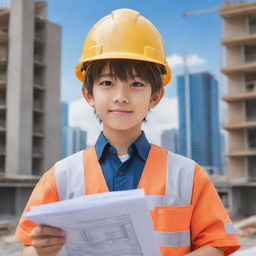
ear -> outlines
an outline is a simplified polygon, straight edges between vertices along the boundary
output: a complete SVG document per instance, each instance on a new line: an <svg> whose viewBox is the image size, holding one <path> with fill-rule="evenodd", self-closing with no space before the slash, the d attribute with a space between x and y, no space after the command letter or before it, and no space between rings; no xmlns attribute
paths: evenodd
<svg viewBox="0 0 256 256"><path fill-rule="evenodd" d="M160 91L156 94L152 95L151 98L150 102L149 107L152 108L156 107L157 105L160 101L164 95L164 91L165 92L163 87L161 87Z"/></svg>
<svg viewBox="0 0 256 256"><path fill-rule="evenodd" d="M88 91L85 86L82 86L82 93L84 97L84 98L88 103L90 106L94 107L95 105L94 99L93 97Z"/></svg>

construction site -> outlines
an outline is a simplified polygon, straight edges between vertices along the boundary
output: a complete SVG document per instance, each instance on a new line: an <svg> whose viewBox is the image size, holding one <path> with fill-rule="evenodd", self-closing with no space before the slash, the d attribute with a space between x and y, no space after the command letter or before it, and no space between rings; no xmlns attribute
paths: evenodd
<svg viewBox="0 0 256 256"><path fill-rule="evenodd" d="M7 1L0 2L0 197L1 201L0 214L0 255L20 256L22 245L14 238L14 232L18 219L35 185L45 170L49 169L60 157L60 77L61 55L60 51L61 39L61 26L52 22L47 19L47 5L46 1L21 0L12 0L11 4ZM224 156L227 160L227 165L224 171L224 175L212 175L211 177L223 203L234 223L242 245L242 250L233 255L244 256L256 255L256 105L256 1L247 2L229 1L224 3L216 9L222 22L222 38L220 42L216 42L222 49L222 64L220 71L224 77L227 90L226 94L221 96L221 100L226 104L226 116L220 128L225 130L227 147Z"/></svg>

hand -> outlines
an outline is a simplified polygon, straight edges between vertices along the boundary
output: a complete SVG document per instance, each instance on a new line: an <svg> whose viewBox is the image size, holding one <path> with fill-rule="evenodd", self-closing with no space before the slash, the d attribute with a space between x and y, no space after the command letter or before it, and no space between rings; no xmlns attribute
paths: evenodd
<svg viewBox="0 0 256 256"><path fill-rule="evenodd" d="M65 232L57 228L52 227L43 225L38 226L32 230L31 235L30 233L32 240L32 245L35 249L38 255L41 256L55 256L60 251L63 246L65 242Z"/></svg>

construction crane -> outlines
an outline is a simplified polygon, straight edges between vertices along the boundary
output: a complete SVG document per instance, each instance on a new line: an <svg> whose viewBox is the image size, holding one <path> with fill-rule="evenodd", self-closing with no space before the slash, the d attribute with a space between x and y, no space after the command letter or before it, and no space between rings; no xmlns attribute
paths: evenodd
<svg viewBox="0 0 256 256"><path fill-rule="evenodd" d="M201 14L206 13L212 12L219 11L219 7L214 7L212 8L201 10L190 12L186 12L182 15L185 17L193 15Z"/></svg>

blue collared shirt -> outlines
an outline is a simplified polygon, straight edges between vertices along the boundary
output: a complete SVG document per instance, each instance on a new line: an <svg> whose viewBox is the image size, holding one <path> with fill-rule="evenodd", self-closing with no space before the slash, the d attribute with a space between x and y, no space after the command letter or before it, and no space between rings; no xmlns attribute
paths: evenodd
<svg viewBox="0 0 256 256"><path fill-rule="evenodd" d="M136 189L139 183L140 178L144 168L151 146L146 137L143 130L141 134L134 143L130 145L128 149L129 159L122 163L122 162L118 157L116 148L112 145L109 142L102 132L100 134L95 145L96 152L98 160L101 166L102 171L108 187L110 191L116 191L123 190Z"/></svg>

